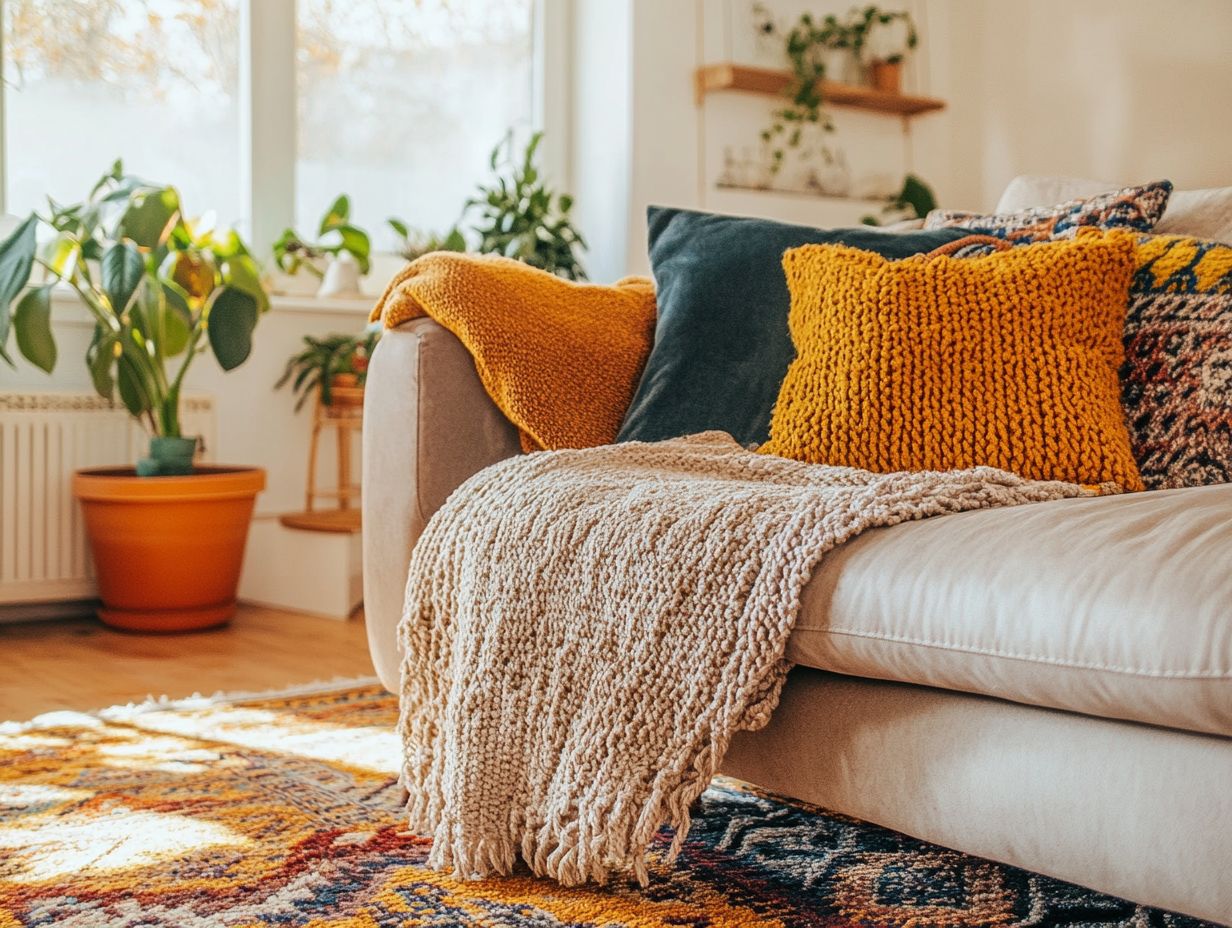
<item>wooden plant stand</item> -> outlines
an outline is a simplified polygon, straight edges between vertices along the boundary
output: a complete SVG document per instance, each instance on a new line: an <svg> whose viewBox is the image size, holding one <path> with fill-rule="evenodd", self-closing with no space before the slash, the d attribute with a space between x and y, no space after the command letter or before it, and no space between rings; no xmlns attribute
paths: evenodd
<svg viewBox="0 0 1232 928"><path fill-rule="evenodd" d="M363 387L335 387L332 405L325 405L317 398L310 441L305 507L305 512L285 515L280 520L289 527L320 531L351 532L358 530L360 523L360 511L357 505L362 490L352 475L351 449L353 435L362 431L363 401ZM317 465L322 432L327 428L335 433L337 460L337 485L335 489L318 489ZM325 499L336 501L336 509L316 510L317 502Z"/></svg>

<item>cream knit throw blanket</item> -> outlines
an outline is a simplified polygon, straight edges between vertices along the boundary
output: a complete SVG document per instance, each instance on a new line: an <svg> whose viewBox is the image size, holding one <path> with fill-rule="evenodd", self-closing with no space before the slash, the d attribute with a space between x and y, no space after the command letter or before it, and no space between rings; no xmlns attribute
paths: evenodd
<svg viewBox="0 0 1232 928"><path fill-rule="evenodd" d="M646 882L645 851L661 825L674 827L673 856L688 833L690 806L711 780L734 733L766 724L790 665L782 659L805 582L824 553L865 529L941 514L1087 494L1075 484L1030 482L992 468L943 473L883 474L806 464L745 451L726 434L714 432L655 444L632 443L517 457L492 466L466 482L431 520L413 552L400 639L404 651L401 732L410 829L435 838L429 864L467 878L509 873L519 856L535 873L572 885L629 869Z"/></svg>

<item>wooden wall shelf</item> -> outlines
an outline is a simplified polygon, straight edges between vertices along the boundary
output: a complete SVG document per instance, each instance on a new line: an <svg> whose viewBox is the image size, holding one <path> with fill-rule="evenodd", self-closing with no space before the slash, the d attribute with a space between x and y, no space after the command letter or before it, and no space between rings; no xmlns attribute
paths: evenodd
<svg viewBox="0 0 1232 928"><path fill-rule="evenodd" d="M791 81L790 71L727 63L719 63L698 68L695 77L697 103L701 103L707 93L730 90L780 97ZM822 93L826 104L908 117L944 109L946 102L933 98L881 91L873 88L823 80Z"/></svg>

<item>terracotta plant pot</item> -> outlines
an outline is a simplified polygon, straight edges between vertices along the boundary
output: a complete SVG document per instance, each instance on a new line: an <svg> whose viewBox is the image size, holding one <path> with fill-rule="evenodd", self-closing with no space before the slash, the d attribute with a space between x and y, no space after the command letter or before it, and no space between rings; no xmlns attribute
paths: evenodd
<svg viewBox="0 0 1232 928"><path fill-rule="evenodd" d="M329 406L334 407L362 407L364 396L364 387L359 384L357 375L352 373L334 374L331 379L330 390L331 397Z"/></svg>
<svg viewBox="0 0 1232 928"><path fill-rule="evenodd" d="M103 605L98 614L104 623L118 628L144 632L172 632L202 629L225 624L235 613L237 588L255 497L265 486L264 469L197 466L194 475L138 478L132 468L93 468L75 472L72 492L81 503Z"/></svg>
<svg viewBox="0 0 1232 928"><path fill-rule="evenodd" d="M873 61L870 66L870 78L872 86L879 91L896 94L901 92L902 69L901 62Z"/></svg>

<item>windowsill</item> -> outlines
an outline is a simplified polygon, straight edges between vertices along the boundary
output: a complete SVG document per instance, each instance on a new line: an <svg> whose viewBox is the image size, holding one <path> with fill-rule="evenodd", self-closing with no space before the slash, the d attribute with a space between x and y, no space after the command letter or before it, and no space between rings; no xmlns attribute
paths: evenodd
<svg viewBox="0 0 1232 928"><path fill-rule="evenodd" d="M377 300L377 296L364 296L349 298L324 298L306 294L287 294L271 293L270 298L270 313L304 314L351 315L359 316L366 320ZM58 285L52 289L52 304L66 309L71 306L79 312L63 318L70 324L93 324L93 320L77 295L68 285Z"/></svg>
<svg viewBox="0 0 1232 928"><path fill-rule="evenodd" d="M323 298L312 295L270 293L270 312L303 313L361 314L366 318L376 303L379 296L363 296L348 298Z"/></svg>

